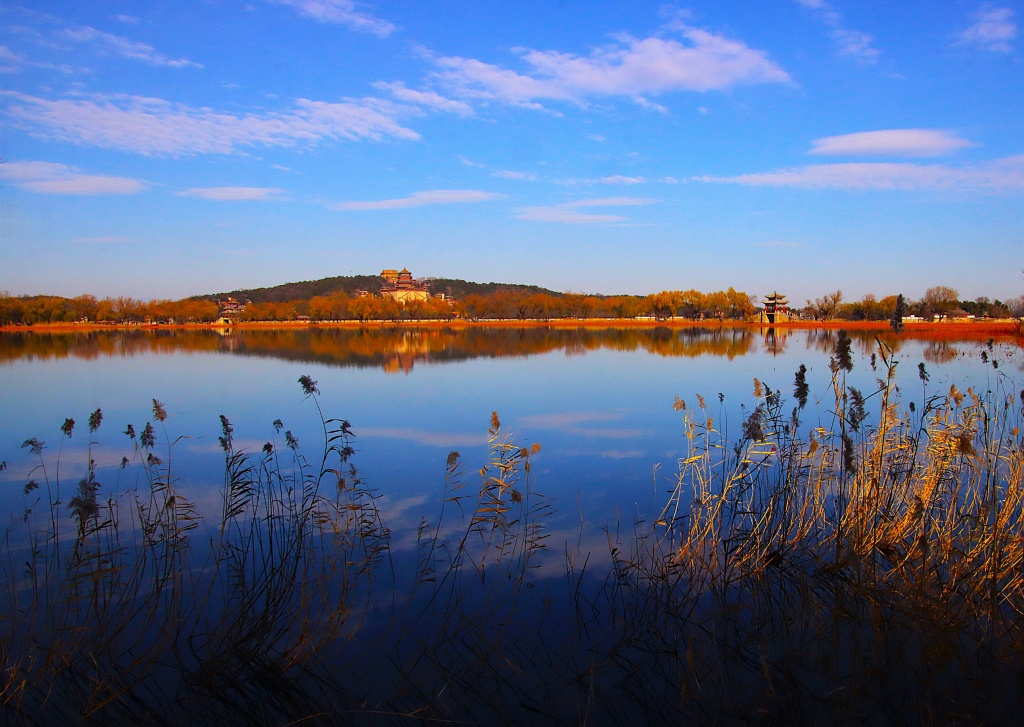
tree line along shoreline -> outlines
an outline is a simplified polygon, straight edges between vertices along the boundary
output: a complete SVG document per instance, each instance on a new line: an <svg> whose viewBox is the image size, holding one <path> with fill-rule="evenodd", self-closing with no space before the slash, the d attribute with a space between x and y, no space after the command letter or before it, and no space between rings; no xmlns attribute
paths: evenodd
<svg viewBox="0 0 1024 727"><path fill-rule="evenodd" d="M555 293L531 286L505 286L490 284L489 292L469 292L460 297L435 295L422 300L399 301L371 291L351 294L345 289L291 300L218 298L214 296L144 301L125 296L101 298L87 294L71 298L50 295L12 296L0 291L0 328L75 324L124 325L241 324L264 323L351 323L440 321L445 323L512 322L613 321L643 325L755 323L761 308L756 297L730 287L722 291L674 290L642 295L589 295L581 293ZM780 323L886 323L897 315L908 322L920 319L1000 320L1019 323L1024 319L1024 295L1006 302L982 296L973 301L961 300L956 290L945 286L930 287L920 300L909 300L898 294L878 298L870 293L859 300L846 301L840 289L802 305L789 304Z"/></svg>

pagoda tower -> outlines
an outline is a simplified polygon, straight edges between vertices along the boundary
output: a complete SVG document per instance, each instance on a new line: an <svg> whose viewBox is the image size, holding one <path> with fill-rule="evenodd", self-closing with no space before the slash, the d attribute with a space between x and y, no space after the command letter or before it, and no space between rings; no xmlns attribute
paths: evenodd
<svg viewBox="0 0 1024 727"><path fill-rule="evenodd" d="M774 324L776 321L776 315L785 315L788 311L788 298L774 290L773 293L766 296L762 302L764 306L764 314L767 318L768 324Z"/></svg>

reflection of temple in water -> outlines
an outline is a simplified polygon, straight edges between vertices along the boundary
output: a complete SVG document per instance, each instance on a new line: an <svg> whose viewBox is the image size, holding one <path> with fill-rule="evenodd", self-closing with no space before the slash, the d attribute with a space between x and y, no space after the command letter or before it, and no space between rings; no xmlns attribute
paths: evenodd
<svg viewBox="0 0 1024 727"><path fill-rule="evenodd" d="M410 353L398 353L390 356L385 362L383 366L384 373L397 373L401 371L408 375L412 371L417 355Z"/></svg>
<svg viewBox="0 0 1024 727"><path fill-rule="evenodd" d="M777 331L774 327L770 327L765 331L764 340L764 346L765 350L774 356L785 351L787 339L789 334L787 329L781 329Z"/></svg>
<svg viewBox="0 0 1024 727"><path fill-rule="evenodd" d="M429 360L431 349L431 337L420 332L403 332L400 338L392 342L391 350L386 353L387 358L383 366L385 373L396 373L400 371L409 374L412 370L417 359Z"/></svg>

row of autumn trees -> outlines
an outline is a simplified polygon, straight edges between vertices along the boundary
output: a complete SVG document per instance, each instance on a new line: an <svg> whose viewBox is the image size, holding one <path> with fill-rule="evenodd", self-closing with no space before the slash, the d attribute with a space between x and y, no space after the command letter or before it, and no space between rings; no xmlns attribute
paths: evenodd
<svg viewBox="0 0 1024 727"><path fill-rule="evenodd" d="M219 315L219 306L215 301L196 299L143 301L128 297L107 298L99 299L91 295L82 295L72 298L53 296L24 296L14 297L0 291L0 325L78 322L82 321L116 323L140 323L148 321L167 321L203 323L216 321Z"/></svg>
<svg viewBox="0 0 1024 727"><path fill-rule="evenodd" d="M508 287L500 288L489 294L470 294L459 300L432 297L427 300L400 303L389 297L375 296L350 296L341 291L304 300L256 302L247 304L235 317L243 321L288 321L303 317L316 321L341 320L421 320L484 319L635 318L644 316L662 319L681 316L696 319L742 319L757 311L753 296L732 289L707 293L696 291L666 291L645 296L600 296L575 293L552 294ZM220 316L218 303L209 300L193 299L145 302L125 297L99 299L89 295L67 298L48 296L14 297L0 293L0 325L54 323L84 321L130 323L161 322L190 323L214 322Z"/></svg>
<svg viewBox="0 0 1024 727"><path fill-rule="evenodd" d="M695 291L665 291L645 296L595 296L573 293L555 296L544 293L521 294L514 291L499 291L489 296L469 295L461 302L465 317L493 319L616 318L654 317L661 319L677 316L683 316L696 319L711 318L722 320L729 318L744 318L756 311L753 297L729 287L729 291L706 293Z"/></svg>
<svg viewBox="0 0 1024 727"><path fill-rule="evenodd" d="M343 320L464 319L508 319L513 320L575 318L684 318L694 320L743 320L758 311L755 297L733 289L704 293L696 290L659 292L645 296L598 296L575 293L553 294L509 286L486 294L469 294L458 300L435 297L422 301L398 302L387 296L349 296L344 290L303 300L252 302L236 317L244 321L291 321L303 316L315 321ZM11 296L0 292L0 325L88 321L118 323L207 323L216 321L221 314L217 302L207 299L160 300L146 302L126 297L98 299L90 294L71 298L48 296ZM977 316L1006 317L1024 315L1024 297L1003 303L982 297L974 301L959 301L956 290L939 285L929 289L920 301L906 301L901 315L941 316L959 308ZM796 315L809 320L885 320L893 318L898 296L889 296L879 299L870 294L857 301L845 301L842 292L838 290L799 307L790 305Z"/></svg>
<svg viewBox="0 0 1024 727"><path fill-rule="evenodd" d="M914 315L929 320L950 315L957 310L979 318L1019 318L1024 316L1024 296L1004 302L982 296L973 301L960 300L957 290L946 286L937 286L927 289L921 300L906 300L901 315L907 316ZM803 308L796 311L801 317L812 320L891 320L896 309L899 296L893 295L878 299L873 295L865 295L860 301L845 301L841 289L813 301L808 300Z"/></svg>

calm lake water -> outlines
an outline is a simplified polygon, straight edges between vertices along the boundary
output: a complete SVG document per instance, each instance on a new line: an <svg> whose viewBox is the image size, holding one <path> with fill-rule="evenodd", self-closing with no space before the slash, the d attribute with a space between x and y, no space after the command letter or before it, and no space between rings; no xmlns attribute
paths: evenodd
<svg viewBox="0 0 1024 727"><path fill-rule="evenodd" d="M442 715L453 722L534 724L543 712L552 724L714 723L729 724L735 714L761 724L873 723L871 715L917 715L906 722L932 722L939 699L966 682L960 666L978 662L965 712L992 704L1001 724L1018 711L1019 683L1019 585L1005 585L1007 622L995 636L986 612L955 622L982 599L960 581L937 604L952 599L949 611L934 611L931 591L904 612L898 608L933 569L903 572L913 553L896 557L874 590L802 549L751 556L751 576L731 582L736 567L685 570L700 558L666 557L676 542L634 541L660 513L687 445L684 418L702 405L730 449L768 387L782 394L786 414L795 408L794 374L803 364L810 394L801 426L835 428L831 364L837 332L745 329L577 329L361 330L312 328L299 330L97 332L84 334L0 334L0 517L4 517L0 611L5 615L4 658L33 678L19 711L39 724L70 724L92 709L91 674L107 663L103 684L124 684L124 699L110 703L104 722L138 723L156 713L169 724L218 723L297 723L324 713L347 725L353 717ZM853 370L844 379L865 394L869 428L881 397L872 397L891 354L906 417L920 417L930 398L971 387L997 407L1024 384L1024 353L1018 345L853 335ZM325 438L318 408L352 423L356 465L390 533L378 540L374 507L359 508L346 488L325 522L340 529L293 543L299 520L282 517L280 504L292 498L285 430L316 468ZM511 487L475 521L448 505L438 529L449 452L459 451L470 513L494 411L517 444L542 446L531 459L531 489L550 498L500 510L523 491ZM222 415L234 425L234 446L258 457L267 441L286 454L260 511L250 501L221 533L225 460L219 443ZM142 432L157 399L169 415L156 428L159 478L172 471L175 508L164 508L160 485L153 499L126 427ZM68 506L92 456L101 504L94 536L78 541ZM741 517L709 542L734 558L744 525ZM540 531L522 525L538 501L553 506ZM949 552L970 546L982 517L967 513L965 535ZM182 495L206 518L187 532ZM41 461L21 444L31 437L45 442ZM298 379L315 379L321 394L305 398ZM88 420L98 408L104 417L89 446ZM35 669L43 654L55 654L52 671ZM66 417L78 422L70 440L60 434ZM866 647L868 669L849 669ZM536 534L547 534L546 550L533 551ZM971 572L990 573L995 567L971 561ZM922 628L922 613L943 627ZM30 477L41 486L25 494Z"/></svg>
<svg viewBox="0 0 1024 727"><path fill-rule="evenodd" d="M132 450L123 430L131 423L139 431L150 418L153 398L167 407L166 436L173 441L174 468L192 500L216 508L223 475L219 415L225 415L235 427L235 447L257 452L275 437L273 421L280 418L312 459L320 452L322 433L314 402L305 400L297 380L304 374L318 382L324 415L348 419L356 436L354 463L366 483L380 494L383 514L401 547L401 533L435 510L441 496L447 455L457 450L463 458L467 484L476 487L476 471L483 463L492 410L520 445L539 443L543 449L533 460L533 488L554 499L553 529L576 527L582 516L594 529L656 515L683 450L682 413L674 407L677 396L693 407L702 395L719 428L737 433L744 417L756 404L754 377L792 401L794 371L805 364L811 397L803 421L829 427L830 369L836 332L739 329L473 329L463 330L344 329L110 332L79 334L0 334L0 461L7 461L0 504L7 519L25 507L21 489L37 461L20 445L31 436L46 442L46 458L53 465L60 448L61 476L72 487L86 468L87 416L99 407L104 417L93 452L104 488L127 488L116 466ZM984 391L1001 383L1018 392L1024 356L1015 345L949 341L936 342L884 336L896 359L905 403L948 390L951 383ZM875 336L854 334L855 369L847 381L867 394L876 388L870 357L880 351ZM68 416L79 422L73 438L61 444L60 426ZM931 379L926 385L917 376L922 362Z"/></svg>

